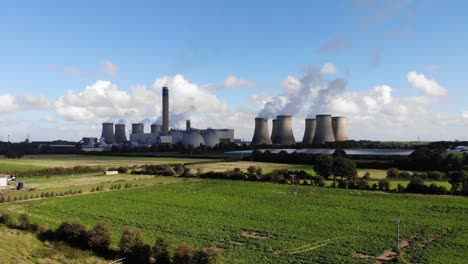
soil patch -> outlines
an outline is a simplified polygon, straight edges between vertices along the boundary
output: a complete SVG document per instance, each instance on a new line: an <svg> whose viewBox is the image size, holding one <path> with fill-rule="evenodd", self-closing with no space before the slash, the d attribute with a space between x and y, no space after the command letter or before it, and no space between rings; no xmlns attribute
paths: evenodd
<svg viewBox="0 0 468 264"><path fill-rule="evenodd" d="M266 239L271 238L271 237L258 234L259 233L248 231L243 231L242 234L242 236L249 238L259 239L263 240L261 239Z"/></svg>

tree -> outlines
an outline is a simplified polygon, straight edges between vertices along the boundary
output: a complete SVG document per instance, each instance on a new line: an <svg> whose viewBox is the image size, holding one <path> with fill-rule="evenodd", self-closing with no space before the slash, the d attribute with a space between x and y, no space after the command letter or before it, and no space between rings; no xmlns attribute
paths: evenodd
<svg viewBox="0 0 468 264"><path fill-rule="evenodd" d="M154 246L153 247L153 255L157 264L167 264L171 263L171 261L169 252L169 248L171 244L170 240L168 238L164 237L159 237L156 241Z"/></svg>
<svg viewBox="0 0 468 264"><path fill-rule="evenodd" d="M193 263L197 263L216 264L220 264L224 263L222 255L220 254L220 250L214 247L203 247L197 250L196 250L193 256Z"/></svg>
<svg viewBox="0 0 468 264"><path fill-rule="evenodd" d="M88 245L92 248L99 251L103 251L108 249L112 241L111 230L111 224L106 221L100 221L89 231L88 236Z"/></svg>
<svg viewBox="0 0 468 264"><path fill-rule="evenodd" d="M187 244L183 243L177 247L173 260L173 263L176 264L188 264L192 263L192 259L194 254L194 250L193 247Z"/></svg>
<svg viewBox="0 0 468 264"><path fill-rule="evenodd" d="M322 154L317 157L314 167L314 169L317 173L319 175L327 179L332 175L333 171L333 160L332 156Z"/></svg>
<svg viewBox="0 0 468 264"><path fill-rule="evenodd" d="M333 174L334 176L343 178L344 177L349 178L353 178L357 176L356 164L351 160L346 158L340 157L338 157L333 160Z"/></svg>
<svg viewBox="0 0 468 264"><path fill-rule="evenodd" d="M151 249L143 235L139 229L135 228L126 228L123 232L120 242L119 248L122 253L127 256L131 263L149 263L149 258L151 254Z"/></svg>
<svg viewBox="0 0 468 264"><path fill-rule="evenodd" d="M398 169L396 168L389 168L387 171L387 178L390 179L396 179L398 178L400 173Z"/></svg>
<svg viewBox="0 0 468 264"><path fill-rule="evenodd" d="M387 179L380 179L378 182L379 189L383 191L388 191L390 188L390 181Z"/></svg>
<svg viewBox="0 0 468 264"><path fill-rule="evenodd" d="M83 247L88 244L87 243L87 231L85 226L77 221L73 220L69 221L65 221L60 224L56 231L56 235L58 239L65 241L71 244L76 245Z"/></svg>
<svg viewBox="0 0 468 264"><path fill-rule="evenodd" d="M465 171L460 170L458 171L453 171L449 172L447 176L448 178L448 182L452 185L451 190L451 192L456 193L460 188L460 186L465 189L467 188L466 186L462 186L464 182L466 182L468 178L468 173ZM465 183L464 185L468 185L468 184Z"/></svg>
<svg viewBox="0 0 468 264"><path fill-rule="evenodd" d="M413 177L410 181L406 188L406 191L412 193L421 193L423 194L428 192L428 186L425 185L423 179L422 179L419 177Z"/></svg>

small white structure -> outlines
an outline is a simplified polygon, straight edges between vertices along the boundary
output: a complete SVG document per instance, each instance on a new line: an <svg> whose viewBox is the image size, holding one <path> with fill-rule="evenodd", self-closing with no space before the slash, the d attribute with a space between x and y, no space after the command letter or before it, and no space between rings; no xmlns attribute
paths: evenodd
<svg viewBox="0 0 468 264"><path fill-rule="evenodd" d="M107 175L114 175L118 174L118 171L104 171L104 174Z"/></svg>
<svg viewBox="0 0 468 264"><path fill-rule="evenodd" d="M0 188L2 188L7 187L8 183L8 177L10 176L6 175L0 174Z"/></svg>

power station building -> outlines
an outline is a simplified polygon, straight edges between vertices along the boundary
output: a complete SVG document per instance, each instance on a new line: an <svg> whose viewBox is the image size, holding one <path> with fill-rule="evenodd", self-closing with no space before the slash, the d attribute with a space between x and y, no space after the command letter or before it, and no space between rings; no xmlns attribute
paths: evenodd
<svg viewBox="0 0 468 264"><path fill-rule="evenodd" d="M234 129L198 129L192 128L190 120L186 120L186 129L169 129L169 89L166 87L162 87L162 124L152 123L149 132L145 132L145 125L141 122L132 124L131 129L128 142L125 131L125 124L121 123L115 124L115 133L113 123L107 122L102 124L102 132L100 142L109 145L116 145L129 143L139 145L165 144L167 145L178 144L182 144L186 147L198 147L202 145L212 147L222 143L228 144L234 142Z"/></svg>

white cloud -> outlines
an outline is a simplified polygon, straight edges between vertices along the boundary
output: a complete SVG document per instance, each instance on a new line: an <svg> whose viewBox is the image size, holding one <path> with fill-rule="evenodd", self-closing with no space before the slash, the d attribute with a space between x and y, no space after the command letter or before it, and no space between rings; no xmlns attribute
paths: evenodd
<svg viewBox="0 0 468 264"><path fill-rule="evenodd" d="M337 68L334 64L330 63L326 63L321 67L320 72L323 74L334 74L338 72Z"/></svg>
<svg viewBox="0 0 468 264"><path fill-rule="evenodd" d="M105 73L112 77L117 77L119 73L119 69L118 66L111 61L109 60L104 60L102 63L102 68Z"/></svg>
<svg viewBox="0 0 468 264"><path fill-rule="evenodd" d="M412 86L416 88L421 90L427 94L434 96L442 96L447 94L447 90L434 80L426 78L423 74L419 74L413 71L412 71L407 74L408 81Z"/></svg>
<svg viewBox="0 0 468 264"><path fill-rule="evenodd" d="M229 112L228 105L220 100L218 97L201 88L197 85L188 81L181 75L174 76L167 76L157 79L151 87L141 86L136 86L132 88L130 92L121 90L114 84L108 81L98 81L87 87L81 92L69 91L63 96L59 97L55 104L57 114L67 120L76 121L82 123L94 124L111 119L118 119L123 118L134 122L144 119L155 120L161 116L161 90L163 86L169 87L171 120L173 126L183 126L183 120L192 116L203 115L213 112L216 113L225 113Z"/></svg>
<svg viewBox="0 0 468 264"><path fill-rule="evenodd" d="M4 94L0 96L0 114L4 114L13 112L31 110L44 110L50 108L50 104L46 96L40 95L18 95Z"/></svg>
<svg viewBox="0 0 468 264"><path fill-rule="evenodd" d="M301 86L301 82L295 77L291 75L288 75L283 81L280 85L286 92L286 93L291 94L297 93L300 90Z"/></svg>
<svg viewBox="0 0 468 264"><path fill-rule="evenodd" d="M467 119L468 119L468 110L467 110L463 112L462 116Z"/></svg>
<svg viewBox="0 0 468 264"><path fill-rule="evenodd" d="M231 89L244 88L251 88L258 87L258 83L254 81L246 79L243 79L239 77L233 75L229 75L225 80L223 84L223 88Z"/></svg>

